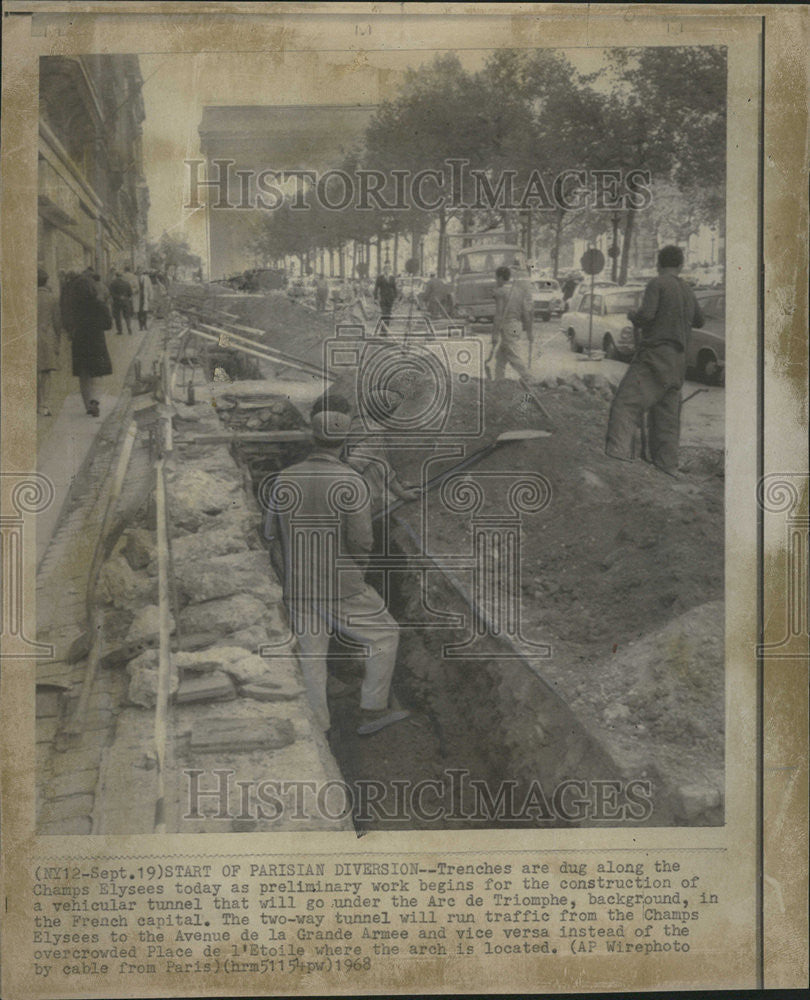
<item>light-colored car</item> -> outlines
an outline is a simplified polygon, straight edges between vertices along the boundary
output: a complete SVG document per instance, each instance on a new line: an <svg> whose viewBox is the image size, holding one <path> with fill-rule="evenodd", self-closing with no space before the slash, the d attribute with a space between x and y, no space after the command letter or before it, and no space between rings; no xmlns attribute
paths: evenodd
<svg viewBox="0 0 810 1000"><path fill-rule="evenodd" d="M562 316L564 305L563 295L559 284L554 278L532 278L532 288L533 314L535 319L539 318L545 321L549 321L553 315Z"/></svg>
<svg viewBox="0 0 810 1000"><path fill-rule="evenodd" d="M716 384L724 384L725 356L725 290L707 290L697 292L696 296L704 316L704 326L700 328L693 328L687 350L687 370L694 373L696 377L704 381Z"/></svg>
<svg viewBox="0 0 810 1000"><path fill-rule="evenodd" d="M633 327L626 314L638 308L644 290L640 287L624 287L612 285L595 286L593 297L593 319L590 349L603 351L608 359L627 359L634 353L636 345ZM564 314L564 327L571 350L579 353L589 349L589 316L591 301L591 290L582 291L582 287L571 299L572 308Z"/></svg>

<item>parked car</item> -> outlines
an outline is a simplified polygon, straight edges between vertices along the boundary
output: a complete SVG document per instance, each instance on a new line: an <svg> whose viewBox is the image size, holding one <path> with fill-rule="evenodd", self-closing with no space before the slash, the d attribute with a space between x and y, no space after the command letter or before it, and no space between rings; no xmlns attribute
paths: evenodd
<svg viewBox="0 0 810 1000"><path fill-rule="evenodd" d="M458 270L453 295L457 315L476 321L493 320L495 313L495 270L503 265L509 267L515 280L528 282L529 276L525 253L520 247L504 244L494 244L489 246L479 245L458 251Z"/></svg>
<svg viewBox="0 0 810 1000"><path fill-rule="evenodd" d="M634 328L627 318L627 313L638 308L644 288L609 285L595 286L593 296L593 318L591 348L602 350L608 359L627 359L635 352ZM581 290L571 298L572 309L565 313L565 330L571 350L580 353L589 347L589 315L591 300L591 290Z"/></svg>
<svg viewBox="0 0 810 1000"><path fill-rule="evenodd" d="M703 381L722 385L724 381L725 363L725 291L712 290L697 291L696 296L704 315L704 326L699 329L693 327L687 353L687 370Z"/></svg>
<svg viewBox="0 0 810 1000"><path fill-rule="evenodd" d="M534 318L540 318L544 321L549 321L552 315L561 316L564 308L564 302L562 292L559 284L554 278L532 278L532 285L533 313Z"/></svg>

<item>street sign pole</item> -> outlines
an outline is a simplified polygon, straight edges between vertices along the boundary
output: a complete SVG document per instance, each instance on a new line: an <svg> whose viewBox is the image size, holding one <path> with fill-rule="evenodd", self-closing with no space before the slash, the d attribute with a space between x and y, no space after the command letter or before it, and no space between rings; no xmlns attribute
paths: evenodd
<svg viewBox="0 0 810 1000"><path fill-rule="evenodd" d="M599 274L604 269L605 263L605 259L603 254L598 249L591 247L583 255L580 262L583 272L590 275L591 280L590 284L588 338L588 357L592 356L592 339L595 275Z"/></svg>

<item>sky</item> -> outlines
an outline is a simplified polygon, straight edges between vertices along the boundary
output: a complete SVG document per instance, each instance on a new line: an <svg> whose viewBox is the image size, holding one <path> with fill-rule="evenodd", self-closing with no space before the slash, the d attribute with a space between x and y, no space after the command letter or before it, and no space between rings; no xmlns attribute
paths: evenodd
<svg viewBox="0 0 810 1000"><path fill-rule="evenodd" d="M164 232L186 234L193 251L206 258L205 218L203 209L190 210L183 208L188 190L186 159L200 158L198 129L205 105L375 104L395 95L406 69L431 61L437 53L400 50L385 51L185 53L140 56L146 118L142 126L145 173L150 192L149 235L155 241ZM605 49L575 49L562 52L584 73L601 67ZM490 51L468 50L457 53L466 70L476 70L483 64Z"/></svg>

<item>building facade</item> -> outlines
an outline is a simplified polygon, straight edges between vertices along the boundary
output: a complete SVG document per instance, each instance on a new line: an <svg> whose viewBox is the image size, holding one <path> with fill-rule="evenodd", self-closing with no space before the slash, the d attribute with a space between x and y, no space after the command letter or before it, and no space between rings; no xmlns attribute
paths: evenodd
<svg viewBox="0 0 810 1000"><path fill-rule="evenodd" d="M40 264L48 271L54 289L59 274L93 265L105 280L113 268L144 262L149 196L143 170L142 125L145 115L141 90L143 82L137 55L44 56L40 61L38 176L38 251Z"/></svg>
<svg viewBox="0 0 810 1000"><path fill-rule="evenodd" d="M265 170L309 170L321 172L338 167L346 154L362 144L365 131L376 105L307 105L263 106L205 106L199 130L201 152L205 160L194 177L203 183L229 178L229 197L221 200L219 188L200 186L199 202L206 205L210 278L216 280L240 273L256 264L251 247L254 219L263 210L240 206L254 204L256 174ZM241 171L249 171L247 198L243 198ZM232 207L215 207L226 200Z"/></svg>

